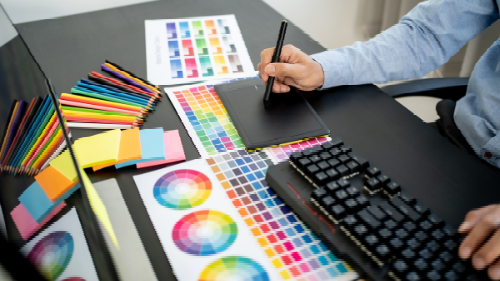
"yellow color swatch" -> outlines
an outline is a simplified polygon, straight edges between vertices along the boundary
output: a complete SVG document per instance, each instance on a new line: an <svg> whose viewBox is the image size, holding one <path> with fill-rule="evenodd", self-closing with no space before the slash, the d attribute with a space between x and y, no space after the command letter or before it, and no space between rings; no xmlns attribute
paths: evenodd
<svg viewBox="0 0 500 281"><path fill-rule="evenodd" d="M100 165L96 165L92 167L94 171L110 166L120 163L141 158L142 156L139 129L135 128L121 131L120 144L119 143L118 157L117 161L105 164Z"/></svg>
<svg viewBox="0 0 500 281"><path fill-rule="evenodd" d="M107 132L84 138L81 138L75 141L74 146L75 153L79 164L82 168L86 168L98 165L117 162L121 133L120 129L116 129Z"/></svg>

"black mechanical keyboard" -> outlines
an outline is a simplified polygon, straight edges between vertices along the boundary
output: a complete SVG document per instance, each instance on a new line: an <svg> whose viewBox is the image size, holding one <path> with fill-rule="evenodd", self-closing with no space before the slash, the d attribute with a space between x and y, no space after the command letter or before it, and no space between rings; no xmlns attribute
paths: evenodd
<svg viewBox="0 0 500 281"><path fill-rule="evenodd" d="M311 219L303 218L306 223L311 222L313 231L320 229L316 224L321 223L325 225L333 223L331 230L341 230L351 243L351 248L358 248L354 254L366 256L353 262L361 266L361 272L368 267L362 264L371 259L368 277L372 279L385 280L485 280L484 276L475 271L469 261L462 261L458 255L458 249L463 237L453 228L415 198L396 182L376 167L370 165L369 161L357 154L338 137L331 141L291 155L288 163L283 163L269 169L266 179L279 195L284 195L274 186L287 184L292 192L284 197L294 193L298 198L293 201L302 203L302 212L317 218L313 223ZM309 190L309 196L302 195L289 183L301 181L283 179L289 165L315 188ZM344 240L335 236L326 242L334 249ZM329 235L323 227L319 236ZM343 254L349 256L351 251L344 249Z"/></svg>

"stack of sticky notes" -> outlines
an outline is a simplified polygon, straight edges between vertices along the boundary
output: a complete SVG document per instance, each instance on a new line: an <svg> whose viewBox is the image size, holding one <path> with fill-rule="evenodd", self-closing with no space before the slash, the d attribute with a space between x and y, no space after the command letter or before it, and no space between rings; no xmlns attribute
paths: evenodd
<svg viewBox="0 0 500 281"><path fill-rule="evenodd" d="M76 171L68 152L67 151L52 161L50 165L35 177L36 181L32 184L23 192L19 198L20 204L10 213L23 239L27 239L32 235L65 206L64 200L70 196L80 185L77 181Z"/></svg>
<svg viewBox="0 0 500 281"><path fill-rule="evenodd" d="M9 122L5 125L4 135L1 141L0 156L0 171L9 173L13 175L20 174L31 176L35 175L47 167L50 161L55 157L64 149L65 145L64 139L61 127L55 113L54 107L51 102L50 97L46 96L45 98L33 98L29 104L24 101L14 101L11 108Z"/></svg>
<svg viewBox="0 0 500 281"><path fill-rule="evenodd" d="M92 72L88 74L88 79L81 79L71 90L71 94L63 93L59 101L62 105L63 112L68 122L69 127L76 127L98 129L110 129L114 128L121 129L140 127L149 113L154 109L162 94L158 87L124 69L120 65L107 61L101 65L102 70L114 76L115 78L108 77L96 72Z"/></svg>
<svg viewBox="0 0 500 281"><path fill-rule="evenodd" d="M143 168L185 160L185 156L178 130L166 131L161 128L139 130L135 128L122 131L118 129L108 131L88 137L81 138L75 141L73 146L78 163L81 168L91 168L95 171L113 165L118 168L134 165L138 168ZM19 198L20 204L10 213L22 237L26 240L65 206L64 200L79 188L78 177L70 153L66 150L51 161L49 166L43 170L35 177L36 181L23 192Z"/></svg>

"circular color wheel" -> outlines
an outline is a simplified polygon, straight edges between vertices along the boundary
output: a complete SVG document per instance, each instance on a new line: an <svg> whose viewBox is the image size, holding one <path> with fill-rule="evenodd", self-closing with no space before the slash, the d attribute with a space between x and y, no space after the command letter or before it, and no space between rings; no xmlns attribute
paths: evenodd
<svg viewBox="0 0 500 281"><path fill-rule="evenodd" d="M198 206L204 202L210 195L212 189L212 185L208 177L202 173L198 171L186 169L181 169L170 172L164 175L155 183L153 191L154 197L161 205L172 209L183 210Z"/></svg>
<svg viewBox="0 0 500 281"><path fill-rule="evenodd" d="M218 211L212 210L201 210L189 214L181 218L175 225L172 233L172 237L175 244L181 251L198 256L207 256L222 252L228 248L235 241L237 234L237 226L230 216Z"/></svg>
<svg viewBox="0 0 500 281"><path fill-rule="evenodd" d="M250 258L235 256L230 256L215 260L204 269L200 276L199 281L220 281L224 280L239 281L265 281L270 280L267 273L261 265Z"/></svg>
<svg viewBox="0 0 500 281"><path fill-rule="evenodd" d="M48 280L55 280L63 273L70 261L74 250L74 242L72 237L68 232L62 231L57 231L49 234L40 240L33 248L28 255L28 259L33 263Z"/></svg>

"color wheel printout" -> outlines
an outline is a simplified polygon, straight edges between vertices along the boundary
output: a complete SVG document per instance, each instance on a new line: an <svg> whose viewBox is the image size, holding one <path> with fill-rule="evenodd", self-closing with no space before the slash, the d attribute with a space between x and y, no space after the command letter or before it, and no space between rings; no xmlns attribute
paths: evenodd
<svg viewBox="0 0 500 281"><path fill-rule="evenodd" d="M146 36L146 47L148 78L152 83L162 85L171 85L206 80L247 76L255 70L252 63L234 14L217 16L194 18L150 20L145 20Z"/></svg>
<svg viewBox="0 0 500 281"><path fill-rule="evenodd" d="M76 209L74 208L35 237L20 250L41 272L48 280L86 280L84 281L98 280L94 265L81 225Z"/></svg>
<svg viewBox="0 0 500 281"><path fill-rule="evenodd" d="M277 274L245 224L225 194L224 189L212 172L205 160L199 159L133 177L164 250L178 280L224 280L222 278L244 278L240 280L278 280ZM240 276L236 272L246 272L246 275Z"/></svg>

